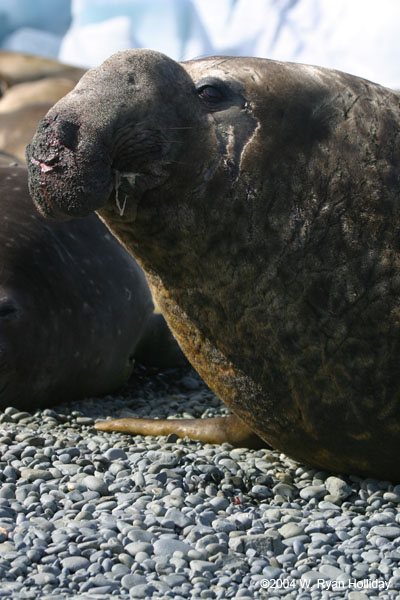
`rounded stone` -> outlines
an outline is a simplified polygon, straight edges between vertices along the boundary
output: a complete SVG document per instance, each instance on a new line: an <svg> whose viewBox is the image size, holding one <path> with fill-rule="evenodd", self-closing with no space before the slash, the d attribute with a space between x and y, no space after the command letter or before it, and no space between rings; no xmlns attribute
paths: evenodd
<svg viewBox="0 0 400 600"><path fill-rule="evenodd" d="M279 529L279 532L284 539L303 535L304 531L304 527L301 526L296 523L290 522L285 524Z"/></svg>
<svg viewBox="0 0 400 600"><path fill-rule="evenodd" d="M125 460L127 459L127 455L125 451L120 448L111 448L105 452L104 457L109 461L121 460Z"/></svg>
<svg viewBox="0 0 400 600"><path fill-rule="evenodd" d="M82 484L86 486L88 490L92 491L97 492L101 495L108 495L108 487L103 479L92 475L88 475L82 479Z"/></svg>
<svg viewBox="0 0 400 600"><path fill-rule="evenodd" d="M305 487L301 489L299 494L302 499L309 500L314 499L318 499L322 497L326 494L327 491L325 486L320 485L314 486L315 485L311 485Z"/></svg>
<svg viewBox="0 0 400 600"><path fill-rule="evenodd" d="M340 499L344 499L351 495L352 491L351 487L343 480L334 476L330 476L325 481L325 486L328 491L332 496Z"/></svg>
<svg viewBox="0 0 400 600"><path fill-rule="evenodd" d="M153 545L147 542L136 541L138 542L133 542L125 546L125 552L129 552L127 553L134 557L139 553L144 553L150 556L153 552Z"/></svg>
<svg viewBox="0 0 400 600"><path fill-rule="evenodd" d="M179 540L173 539L164 538L157 540L154 544L154 555L162 555L171 556L177 551L182 552L183 557L187 557L189 551L193 549L190 545L185 542Z"/></svg>
<svg viewBox="0 0 400 600"><path fill-rule="evenodd" d="M370 533L371 535L375 535L383 537L392 540L397 538L400 537L400 527L398 526L392 526L388 525L390 526L375 526L371 528Z"/></svg>
<svg viewBox="0 0 400 600"><path fill-rule="evenodd" d="M86 569L90 566L90 562L87 558L80 556L70 556L65 558L61 562L62 566L72 572L75 572L81 569Z"/></svg>

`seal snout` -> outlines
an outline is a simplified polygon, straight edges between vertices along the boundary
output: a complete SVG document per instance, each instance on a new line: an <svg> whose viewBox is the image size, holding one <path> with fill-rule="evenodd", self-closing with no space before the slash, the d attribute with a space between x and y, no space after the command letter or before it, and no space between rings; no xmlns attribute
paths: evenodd
<svg viewBox="0 0 400 600"><path fill-rule="evenodd" d="M31 143L27 148L27 161L29 172L29 187L32 198L38 210L43 216L60 220L68 218L85 216L99 207L110 192L111 178L110 159L108 153L100 151L104 144L99 143L98 137L86 136L82 143L80 133L81 125L73 117L63 116L62 111L48 114L41 122Z"/></svg>
<svg viewBox="0 0 400 600"><path fill-rule="evenodd" d="M52 170L54 166L68 160L68 154L75 152L78 146L78 134L80 126L76 123L60 118L58 114L54 116L44 118L40 123L35 137L34 154L30 145L27 150L28 160L31 164L39 167L42 173L45 173Z"/></svg>
<svg viewBox="0 0 400 600"><path fill-rule="evenodd" d="M142 193L161 185L168 177L173 165L181 163L183 147L194 115L198 115L196 96L193 108L193 82L182 66L162 54L147 50L140 51L132 50L116 54L100 66L87 72L72 91L54 105L41 122L27 152L30 191L37 208L44 216L59 219L85 216L115 201L120 214L124 213L125 200ZM191 108L188 116L180 107L187 102Z"/></svg>

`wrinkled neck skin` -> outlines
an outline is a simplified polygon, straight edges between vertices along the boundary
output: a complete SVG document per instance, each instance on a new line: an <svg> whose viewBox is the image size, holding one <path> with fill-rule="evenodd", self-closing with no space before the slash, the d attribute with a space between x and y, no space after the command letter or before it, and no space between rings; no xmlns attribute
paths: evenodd
<svg viewBox="0 0 400 600"><path fill-rule="evenodd" d="M215 355L219 343L215 312L221 316L221 282L214 275L215 269L228 272L224 285L229 285L230 277L229 272L237 270L243 257L251 249L255 218L250 205L246 207L246 198L252 194L252 187L259 187L262 174L247 165L253 158L247 156L249 144L261 126L253 108L244 96L245 81L235 81L232 85L231 94L222 111L209 111L199 104L197 98L183 99L175 115L169 110L163 135L161 155L159 160L137 164L122 163L120 151L115 155L113 166L113 187L106 206L96 211L100 217L129 252L133 254L145 271L150 285L173 332L196 368L214 388L216 377L203 364L211 350ZM203 69L194 62L182 64L184 79L190 78L190 90L193 95L193 83L204 78ZM220 67L226 62L222 57L209 60L208 77L226 77L226 72ZM154 122L150 123L153 131L146 130L143 117L135 115L142 129L142 139L154 139ZM249 222L241 232L241 222L244 217ZM211 344L210 348L205 353L204 344ZM225 360L221 354L218 363Z"/></svg>

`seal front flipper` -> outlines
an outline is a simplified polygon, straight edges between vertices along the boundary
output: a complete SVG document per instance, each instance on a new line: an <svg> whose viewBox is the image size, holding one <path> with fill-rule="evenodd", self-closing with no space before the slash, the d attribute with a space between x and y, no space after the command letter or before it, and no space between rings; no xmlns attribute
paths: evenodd
<svg viewBox="0 0 400 600"><path fill-rule="evenodd" d="M175 434L181 438L187 437L191 439L216 444L228 443L237 447L246 447L254 449L266 448L267 444L260 438L240 419L234 415L227 417L219 417L203 419L155 419L125 418L95 423L95 429L102 431L117 431L132 434L153 436Z"/></svg>

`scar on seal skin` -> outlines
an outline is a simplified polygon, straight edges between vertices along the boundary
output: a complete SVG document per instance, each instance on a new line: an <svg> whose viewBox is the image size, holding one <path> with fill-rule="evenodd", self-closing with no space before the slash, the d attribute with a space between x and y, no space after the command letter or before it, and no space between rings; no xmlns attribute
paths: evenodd
<svg viewBox="0 0 400 600"><path fill-rule="evenodd" d="M351 75L317 67L252 58L213 57L180 63L147 49L118 53L83 76L75 89L48 111L28 149L31 194L41 214L57 219L81 217L95 211L143 268L154 295L172 331L191 363L214 391L248 427L274 448L300 461L324 469L394 480L400 479L400 462L395 460L400 444L400 305L400 226L400 94Z"/></svg>

